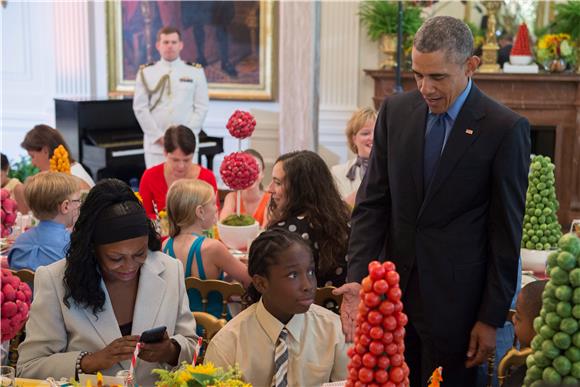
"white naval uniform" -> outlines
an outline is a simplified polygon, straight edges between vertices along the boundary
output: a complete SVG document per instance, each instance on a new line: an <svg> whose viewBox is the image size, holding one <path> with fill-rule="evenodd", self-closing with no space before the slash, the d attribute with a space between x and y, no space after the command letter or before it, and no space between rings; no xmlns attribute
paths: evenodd
<svg viewBox="0 0 580 387"><path fill-rule="evenodd" d="M144 146L146 167L149 168L165 161L163 147L155 142L164 135L166 129L173 125L183 125L191 129L197 136L202 126L208 110L209 100L207 83L203 68L199 66L188 64L179 58L171 62L162 59L153 65L143 66L137 74L133 104L134 113L144 133ZM165 86L150 96L142 80L141 73L142 71L149 91L155 89L163 75L169 74L169 82Z"/></svg>

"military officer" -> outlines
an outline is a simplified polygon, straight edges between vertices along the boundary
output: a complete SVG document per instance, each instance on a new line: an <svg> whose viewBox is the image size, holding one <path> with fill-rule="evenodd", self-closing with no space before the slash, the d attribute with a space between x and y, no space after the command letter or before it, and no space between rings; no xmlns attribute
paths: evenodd
<svg viewBox="0 0 580 387"><path fill-rule="evenodd" d="M158 32L156 46L161 58L158 62L141 66L136 78L135 90L133 104L135 115L144 133L145 166L149 168L165 161L163 150L163 137L166 129L173 125L184 125L191 129L197 134L202 127L208 108L209 102L207 82L203 69L199 64L187 63L180 59L179 55L183 47L180 30L172 27L164 27Z"/></svg>

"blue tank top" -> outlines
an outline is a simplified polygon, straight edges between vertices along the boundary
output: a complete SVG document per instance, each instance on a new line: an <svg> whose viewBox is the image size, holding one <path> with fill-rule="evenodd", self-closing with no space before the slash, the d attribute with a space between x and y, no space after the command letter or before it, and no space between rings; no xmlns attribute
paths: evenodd
<svg viewBox="0 0 580 387"><path fill-rule="evenodd" d="M194 256L195 257L198 270L199 277L202 281L207 279L204 268L201 252L201 247L206 237L198 234L192 233L192 235L198 236L192 244L189 250L185 270L185 276L186 278L191 276L191 268ZM222 297L220 293L216 292L209 292L208 297L207 312L218 318L221 318L222 305ZM189 300L190 311L201 311L203 310L202 306L201 295L199 291L195 289L189 289L187 292ZM169 238L163 252L174 258L177 258L173 248L174 238ZM224 273L220 272L217 280L224 280ZM228 311L228 321L231 317Z"/></svg>

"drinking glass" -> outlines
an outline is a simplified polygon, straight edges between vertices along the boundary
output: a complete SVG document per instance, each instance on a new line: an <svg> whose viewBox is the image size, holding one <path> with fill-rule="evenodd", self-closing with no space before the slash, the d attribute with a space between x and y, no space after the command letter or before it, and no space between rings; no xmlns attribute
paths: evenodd
<svg viewBox="0 0 580 387"><path fill-rule="evenodd" d="M0 385L3 387L14 387L15 385L15 370L13 367L9 366L1 366L0 368L1 370L0 375Z"/></svg>

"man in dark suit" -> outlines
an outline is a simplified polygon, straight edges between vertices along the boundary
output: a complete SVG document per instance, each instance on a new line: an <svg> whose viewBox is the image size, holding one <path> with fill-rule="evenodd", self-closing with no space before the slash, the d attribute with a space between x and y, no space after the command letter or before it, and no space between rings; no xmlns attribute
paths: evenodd
<svg viewBox="0 0 580 387"><path fill-rule="evenodd" d="M483 363L495 348L495 328L503 326L515 290L530 153L530 134L527 120L486 96L476 87L471 78L479 63L479 58L473 56L473 38L469 29L463 22L451 17L435 17L426 21L415 36L412 54L413 68L418 90L390 97L383 103L376 123L373 148L367 173L358 192L357 203L353 213L349 252L348 283L335 292L344 295L341 316L347 339L352 339L361 280L368 274L367 263L380 257L394 262L399 273L405 311L409 318L405 340L405 356L410 369L411 386L425 386L432 371L438 366L443 366L444 386L470 387L475 385L475 365Z"/></svg>

